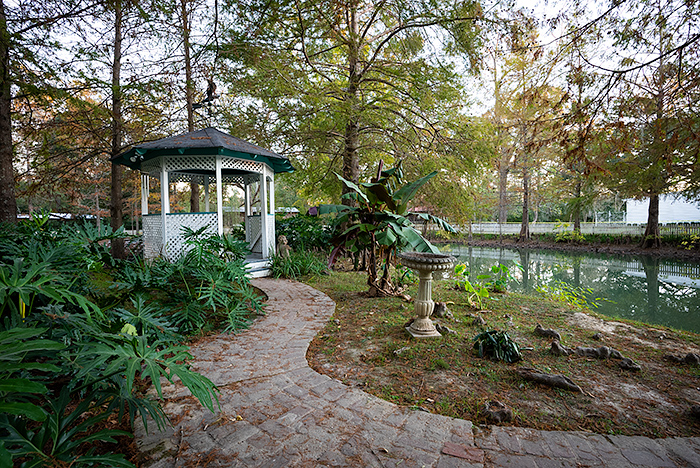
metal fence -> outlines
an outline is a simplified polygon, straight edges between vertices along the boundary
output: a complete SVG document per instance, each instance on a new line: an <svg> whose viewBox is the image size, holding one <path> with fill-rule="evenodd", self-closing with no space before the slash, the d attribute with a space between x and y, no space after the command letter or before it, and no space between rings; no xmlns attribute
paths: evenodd
<svg viewBox="0 0 700 468"><path fill-rule="evenodd" d="M627 219L626 216L626 212L618 211L612 211L603 211L595 212L594 215L595 224L606 223L619 223L621 224L626 223Z"/></svg>

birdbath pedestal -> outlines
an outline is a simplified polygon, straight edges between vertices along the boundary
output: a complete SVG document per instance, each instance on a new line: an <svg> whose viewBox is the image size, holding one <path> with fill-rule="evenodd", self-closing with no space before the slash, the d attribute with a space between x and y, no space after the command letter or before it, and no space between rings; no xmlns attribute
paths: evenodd
<svg viewBox="0 0 700 468"><path fill-rule="evenodd" d="M434 271L446 270L452 268L456 258L449 255L417 252L405 252L398 255L403 265L418 272L420 278L418 295L414 302L414 310L417 317L413 321L410 326L406 327L407 332L413 337L418 338L438 337L442 336L436 329L433 323L429 318L432 313L434 305L432 298L432 275Z"/></svg>

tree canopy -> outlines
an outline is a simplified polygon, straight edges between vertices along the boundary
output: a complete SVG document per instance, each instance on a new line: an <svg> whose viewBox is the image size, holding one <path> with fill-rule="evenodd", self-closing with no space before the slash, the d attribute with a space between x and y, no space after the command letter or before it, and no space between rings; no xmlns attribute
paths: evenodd
<svg viewBox="0 0 700 468"><path fill-rule="evenodd" d="M626 197L651 199L646 245L654 247L658 238L658 195L679 192L694 197L700 192L698 164L699 6L694 2L667 0L597 3L575 1L562 6L558 15L545 18L512 2L374 1L351 0L347 2L222 0L212 3L193 0L158 2L60 0L0 3L0 220L13 221L19 210L45 209L107 215L119 226L124 202L115 191L108 195L106 172L113 173L112 188L124 186L126 203L136 192L131 179L122 182L106 160L132 144L210 124L289 156L297 170L280 184L300 208L321 203L353 203L349 187L332 173L354 184L370 178L380 159L391 165L401 160L407 178L416 180L434 171L438 172L415 197L414 204L459 224L487 220L522 220L524 240L530 220L549 219L572 220L576 226L602 203ZM196 210L200 195L191 186L189 207Z"/></svg>

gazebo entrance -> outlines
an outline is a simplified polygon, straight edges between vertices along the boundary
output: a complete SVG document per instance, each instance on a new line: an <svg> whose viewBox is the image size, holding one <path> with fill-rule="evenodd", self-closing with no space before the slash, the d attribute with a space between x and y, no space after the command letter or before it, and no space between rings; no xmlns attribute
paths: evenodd
<svg viewBox="0 0 700 468"><path fill-rule="evenodd" d="M293 168L287 158L212 128L202 130L192 132L138 145L114 158L114 162L140 171L142 176L141 193L142 220L144 244L144 256L149 259L161 256L172 261L181 257L186 251L182 229L186 227L195 230L205 228L206 233L224 235L223 189L225 185L234 185L244 190L244 219L246 238L254 259L265 261L275 252L275 224L274 177L276 173L291 172ZM204 188L204 211L193 213L171 213L170 184L195 182ZM149 214L148 197L152 178L160 181L161 212L157 214ZM216 211L210 211L209 192L213 184L216 195Z"/></svg>

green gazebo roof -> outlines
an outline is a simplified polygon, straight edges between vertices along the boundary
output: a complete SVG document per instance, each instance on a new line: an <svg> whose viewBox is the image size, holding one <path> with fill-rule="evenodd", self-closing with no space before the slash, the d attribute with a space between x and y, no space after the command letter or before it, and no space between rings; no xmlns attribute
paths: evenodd
<svg viewBox="0 0 700 468"><path fill-rule="evenodd" d="M235 158L261 162L265 163L272 168L275 173L292 172L294 169L287 157L278 154L220 131L212 127L205 129L169 137L154 141L136 145L129 150L112 158L113 162L135 169L140 170L143 162L162 156L175 156L220 155Z"/></svg>

